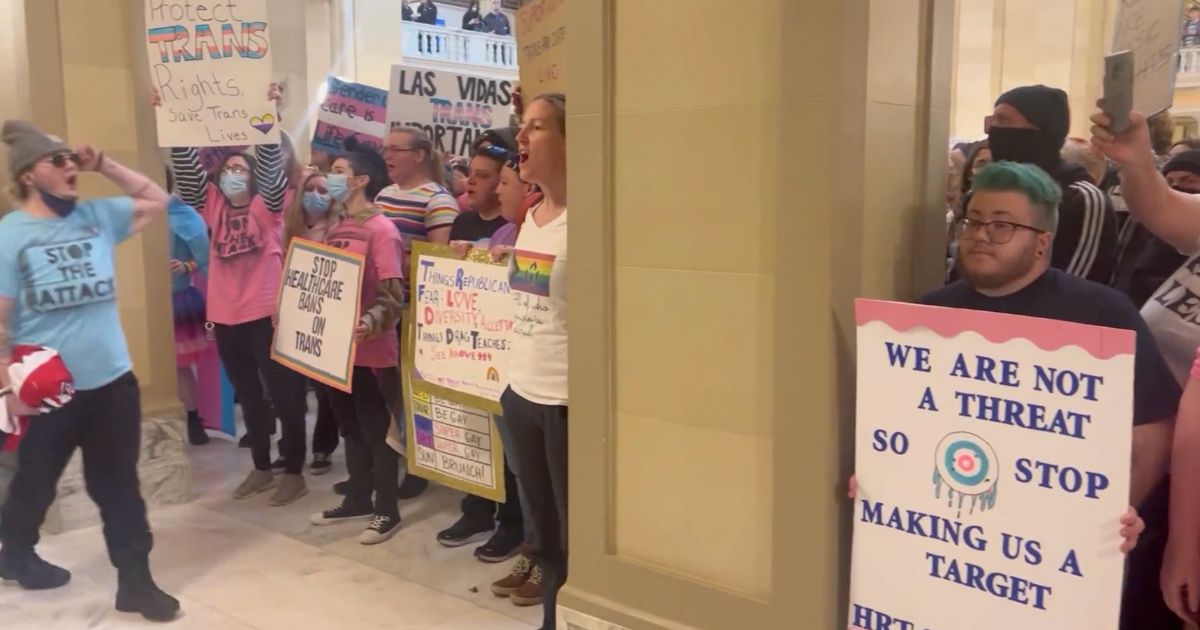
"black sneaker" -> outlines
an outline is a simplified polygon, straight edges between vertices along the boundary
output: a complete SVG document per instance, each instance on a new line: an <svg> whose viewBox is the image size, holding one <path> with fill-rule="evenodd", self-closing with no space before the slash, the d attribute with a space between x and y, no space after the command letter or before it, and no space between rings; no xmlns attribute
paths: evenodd
<svg viewBox="0 0 1200 630"><path fill-rule="evenodd" d="M493 528L493 524L489 522L479 522L464 515L450 527L437 534L437 539L440 544L446 547L453 548L484 540Z"/></svg>
<svg viewBox="0 0 1200 630"><path fill-rule="evenodd" d="M371 519L374 515L374 511L372 507L357 508L349 507L344 503L338 507L310 516L310 522L315 525L327 525L350 521Z"/></svg>
<svg viewBox="0 0 1200 630"><path fill-rule="evenodd" d="M406 474L404 481L399 485L397 497L400 500L407 500L415 498L421 495L427 488L429 484L428 480L411 474Z"/></svg>
<svg viewBox="0 0 1200 630"><path fill-rule="evenodd" d="M251 448L250 439L248 433L240 438L238 442L238 448Z"/></svg>
<svg viewBox="0 0 1200 630"><path fill-rule="evenodd" d="M375 515L367 529L362 532L359 537L359 542L364 545L372 545L384 542L396 534L400 528L400 519L396 517L380 515Z"/></svg>
<svg viewBox="0 0 1200 630"><path fill-rule="evenodd" d="M524 541L524 532L519 529L514 529L510 527L500 526L486 543L475 550L474 554L477 559L486 563L498 563L503 562L517 555Z"/></svg>
<svg viewBox="0 0 1200 630"><path fill-rule="evenodd" d="M346 496L349 480L342 480L344 481L336 482L333 486L333 490L337 495L342 496Z"/></svg>
<svg viewBox="0 0 1200 630"><path fill-rule="evenodd" d="M310 468L310 473L315 476L323 475L331 471L332 463L330 459L330 455L322 453L315 453Z"/></svg>
<svg viewBox="0 0 1200 630"><path fill-rule="evenodd" d="M67 584L71 578L71 573L65 569L51 564L42 560L33 550L21 553L0 551L0 581L17 583L23 588L29 590L44 590L58 588Z"/></svg>
<svg viewBox="0 0 1200 630"><path fill-rule="evenodd" d="M283 473L286 469L286 462L284 458L278 457L271 465L272 471L277 474Z"/></svg>

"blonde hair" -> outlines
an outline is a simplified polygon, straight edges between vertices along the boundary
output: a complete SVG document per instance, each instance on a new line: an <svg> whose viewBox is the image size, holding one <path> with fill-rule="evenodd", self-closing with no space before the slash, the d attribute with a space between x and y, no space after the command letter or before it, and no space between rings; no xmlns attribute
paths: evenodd
<svg viewBox="0 0 1200 630"><path fill-rule="evenodd" d="M432 181L440 186L445 187L445 172L442 155L435 147L429 134L417 127L405 126L393 128L390 133L401 133L409 135L412 144L412 148L423 152L425 156L422 164L426 171L426 176Z"/></svg>
<svg viewBox="0 0 1200 630"><path fill-rule="evenodd" d="M308 182L317 177L326 177L325 173L315 172L307 175L301 184L296 190L292 201L285 210L284 218L283 247L285 254L294 238L307 232L309 228L305 220L306 212L303 206L303 198ZM338 203L331 203L329 208L321 219L327 221L336 216Z"/></svg>
<svg viewBox="0 0 1200 630"><path fill-rule="evenodd" d="M555 113L554 119L560 130L562 135L566 136L566 95L561 93L545 93L539 95L532 100L530 104L540 101L546 102L554 109ZM525 110L528 111L528 106Z"/></svg>

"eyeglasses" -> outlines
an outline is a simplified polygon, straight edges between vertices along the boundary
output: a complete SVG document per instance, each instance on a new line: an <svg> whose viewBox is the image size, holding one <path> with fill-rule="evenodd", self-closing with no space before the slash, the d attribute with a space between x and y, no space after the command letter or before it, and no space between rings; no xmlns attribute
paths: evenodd
<svg viewBox="0 0 1200 630"><path fill-rule="evenodd" d="M244 175L249 173L249 169L243 166L239 165L234 165L232 166L228 166L223 169L223 172L228 172L239 175Z"/></svg>
<svg viewBox="0 0 1200 630"><path fill-rule="evenodd" d="M959 237L963 237L978 241L978 236L981 231L985 231L989 242L996 244L1005 244L1011 240L1018 229L1025 229L1040 234L1046 233L1046 231L1032 226L1006 221L992 221L986 222L964 217L957 220L957 233Z"/></svg>
<svg viewBox="0 0 1200 630"><path fill-rule="evenodd" d="M81 165L81 160L77 153L71 152L64 152L55 154L47 158L54 167L61 169L66 167L68 163L72 163L77 167Z"/></svg>
<svg viewBox="0 0 1200 630"><path fill-rule="evenodd" d="M385 147L385 152L392 153L397 153L414 152L419 149L413 148L400 147L398 146L390 145Z"/></svg>

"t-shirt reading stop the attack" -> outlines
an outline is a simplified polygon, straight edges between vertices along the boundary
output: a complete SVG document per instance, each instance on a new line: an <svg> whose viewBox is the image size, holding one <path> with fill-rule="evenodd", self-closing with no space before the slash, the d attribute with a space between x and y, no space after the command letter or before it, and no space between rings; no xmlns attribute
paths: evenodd
<svg viewBox="0 0 1200 630"><path fill-rule="evenodd" d="M127 196L83 201L65 218L36 218L21 210L12 211L0 221L0 296L15 301L8 322L12 343L38 344L58 351L72 374L76 390L98 389L133 369L115 299L116 284L114 257L115 246L130 236L134 211L133 200Z"/></svg>
<svg viewBox="0 0 1200 630"><path fill-rule="evenodd" d="M1126 296L1108 287L1073 276L1056 269L1050 269L1038 279L1016 293L1000 297L989 297L978 292L961 280L926 295L919 300L922 304L1029 316L1133 331L1137 334L1134 372L1134 403L1133 424L1138 425L1174 418L1181 394L1180 386L1172 375L1144 320Z"/></svg>

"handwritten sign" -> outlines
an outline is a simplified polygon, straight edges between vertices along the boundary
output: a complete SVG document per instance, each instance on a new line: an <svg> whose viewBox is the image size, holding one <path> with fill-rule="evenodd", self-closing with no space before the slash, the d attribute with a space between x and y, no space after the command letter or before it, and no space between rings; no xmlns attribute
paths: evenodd
<svg viewBox="0 0 1200 630"><path fill-rule="evenodd" d="M214 0L205 4L190 0L146 0L146 40L152 85L161 93L162 105L156 109L159 146L195 146L254 145L280 142L276 106L268 98L272 70L269 44L266 0Z"/></svg>
<svg viewBox="0 0 1200 630"><path fill-rule="evenodd" d="M354 329L359 319L360 292L364 270L364 256L318 243L296 238L290 243L277 304L277 321L272 348L272 359L310 378L347 392L351 391L352 373L356 347Z"/></svg>
<svg viewBox="0 0 1200 630"><path fill-rule="evenodd" d="M523 94L530 100L537 95L554 92L566 93L565 48L566 34L564 0L536 0L527 3L518 11L516 34L518 46L518 60Z"/></svg>
<svg viewBox="0 0 1200 630"><path fill-rule="evenodd" d="M1183 17L1178 0L1119 0L1115 24L1113 52L1128 50L1133 51L1135 68L1133 108L1149 116L1169 108L1172 103L1178 64L1178 55Z"/></svg>
<svg viewBox="0 0 1200 630"><path fill-rule="evenodd" d="M387 91L362 84L348 82L330 76L327 80L327 94L319 112L312 145L313 149L337 155L343 152L343 142L350 136L356 137L362 145L370 146L381 152L387 129Z"/></svg>
<svg viewBox="0 0 1200 630"><path fill-rule="evenodd" d="M392 78L387 104L389 128L404 127L418 127L428 133L439 151L456 155L469 156L475 143L483 132L489 129L507 126L514 86L512 81L397 65L392 67Z"/></svg>
<svg viewBox="0 0 1200 630"><path fill-rule="evenodd" d="M1118 520L1128 504L1133 400L1134 332L994 313L858 300L857 495L855 506L850 620L852 627L873 630L886 627L1009 630L1013 628L1062 628L1117 630L1124 558L1119 552Z"/></svg>
<svg viewBox="0 0 1200 630"><path fill-rule="evenodd" d="M467 402L496 405L507 384L507 362L514 326L514 310L506 264L493 262L486 251L479 251L465 260L457 258L450 249L423 243L414 243L411 280L414 359L412 363L415 380L471 397Z"/></svg>
<svg viewBox="0 0 1200 630"><path fill-rule="evenodd" d="M416 381L412 376L414 327L411 316L406 320L402 342L402 384L405 395L405 433L408 437L404 447L409 472L459 490L502 503L506 495L503 472L504 456L502 444L495 426L497 419L490 410L480 408L469 403L470 398L448 390L445 397L438 395L442 389ZM389 441L396 446L399 440Z"/></svg>

